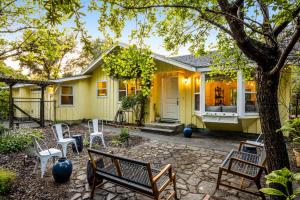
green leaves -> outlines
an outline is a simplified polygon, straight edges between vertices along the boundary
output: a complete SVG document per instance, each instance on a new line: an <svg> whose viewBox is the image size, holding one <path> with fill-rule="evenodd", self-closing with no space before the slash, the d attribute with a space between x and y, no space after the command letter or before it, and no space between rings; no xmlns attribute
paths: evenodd
<svg viewBox="0 0 300 200"><path fill-rule="evenodd" d="M156 70L153 60L151 56L151 51L147 49L141 49L134 45L135 46L130 46L122 48L116 48L114 53L112 53L104 57L104 61L103 70L110 76L114 77L118 79L133 80L139 79L142 93L145 96L149 96L153 77Z"/></svg>
<svg viewBox="0 0 300 200"><path fill-rule="evenodd" d="M271 173L265 176L266 180L266 184L271 185L269 184L275 185L273 184L278 184L282 186L285 189L282 191L278 190L274 188L264 188L260 189L260 191L266 194L273 196L282 196L286 197L287 200L291 200L296 198L299 193L300 195L300 188L295 189L292 195L291 193L290 195L288 185L294 183L292 182L299 181L300 179L300 173L292 173L289 169L285 168L282 168L284 169L272 171Z"/></svg>
<svg viewBox="0 0 300 200"><path fill-rule="evenodd" d="M61 67L62 59L75 48L75 38L72 34L68 34L65 29L61 31L57 29L40 29L36 31L29 30L25 31L23 35L24 39L30 37L30 45L21 48L21 53L16 57L20 62L21 68L29 69L32 75L36 75L38 79L50 79L57 78L61 72Z"/></svg>

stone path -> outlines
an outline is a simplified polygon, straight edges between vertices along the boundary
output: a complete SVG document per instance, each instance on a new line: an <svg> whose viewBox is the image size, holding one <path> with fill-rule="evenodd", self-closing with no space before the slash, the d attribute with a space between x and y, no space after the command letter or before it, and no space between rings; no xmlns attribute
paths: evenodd
<svg viewBox="0 0 300 200"><path fill-rule="evenodd" d="M208 194L221 199L234 200L240 199L251 200L260 199L255 196L233 190L226 189L221 187L221 190L215 191L216 181L219 166L225 156L228 152L207 149L180 144L176 144L168 142L164 142L155 140L150 140L140 145L129 148L116 148L108 147L108 151L112 151L116 154L126 156L135 159L147 161L156 166L162 167L164 165L169 163L173 165L174 170L177 174L177 186L179 198L182 200L201 200ZM89 199L90 193L90 188L86 180L86 163L88 159L85 149L79 156L72 156L72 159L74 168L69 190L72 200L76 200ZM148 200L149 198L112 184L108 183L101 188L96 189L94 200L119 200L123 199L134 200ZM239 177L225 176L225 181L232 181L236 183L240 183ZM245 187L255 190L254 185L245 181L244 186Z"/></svg>

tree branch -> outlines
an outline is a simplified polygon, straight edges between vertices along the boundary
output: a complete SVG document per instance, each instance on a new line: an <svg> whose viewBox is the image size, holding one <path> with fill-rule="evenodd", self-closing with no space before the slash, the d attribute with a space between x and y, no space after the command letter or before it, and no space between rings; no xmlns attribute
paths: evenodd
<svg viewBox="0 0 300 200"><path fill-rule="evenodd" d="M16 32L28 29L35 29L40 27L29 26L25 26L25 27L18 28L13 30L0 30L0 33L16 33Z"/></svg>
<svg viewBox="0 0 300 200"><path fill-rule="evenodd" d="M276 66L270 71L269 72L270 76L271 75L279 71L283 68L288 56L293 49L298 40L299 40L300 36L300 19L298 19L298 23L297 24L296 29L289 43L284 50L281 55L278 61Z"/></svg>
<svg viewBox="0 0 300 200"><path fill-rule="evenodd" d="M157 8L186 8L194 10L198 12L199 12L200 16L199 17L205 21L217 27L225 32L231 36L232 36L232 32L224 26L206 16L201 10L202 9L193 6L185 5L172 5L168 4L158 5L140 6L127 6L114 2L111 3L118 5L122 8L130 10L139 10Z"/></svg>
<svg viewBox="0 0 300 200"><path fill-rule="evenodd" d="M279 25L276 27L274 29L273 33L276 38L288 25L293 19L297 17L298 14L299 16L300 10L300 6L298 6L297 9L292 12L292 18L283 22Z"/></svg>

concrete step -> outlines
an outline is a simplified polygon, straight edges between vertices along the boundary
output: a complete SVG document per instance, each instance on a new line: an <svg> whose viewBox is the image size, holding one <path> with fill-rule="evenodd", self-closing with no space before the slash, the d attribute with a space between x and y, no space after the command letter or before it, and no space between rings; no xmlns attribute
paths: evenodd
<svg viewBox="0 0 300 200"><path fill-rule="evenodd" d="M152 122L154 123L149 123L145 124L145 127L150 127L164 129L168 129L177 130L178 128L179 127L183 125L179 123L166 123L156 122Z"/></svg>
<svg viewBox="0 0 300 200"><path fill-rule="evenodd" d="M148 132L157 133L169 135L173 135L176 134L176 131L172 129L161 128L149 127L143 127L142 126L141 131Z"/></svg>

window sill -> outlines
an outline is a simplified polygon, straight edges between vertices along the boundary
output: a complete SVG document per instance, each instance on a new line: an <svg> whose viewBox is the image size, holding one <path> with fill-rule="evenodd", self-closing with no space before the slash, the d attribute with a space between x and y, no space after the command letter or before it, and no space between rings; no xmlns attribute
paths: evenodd
<svg viewBox="0 0 300 200"><path fill-rule="evenodd" d="M260 118L258 113L244 113L244 114L239 116L240 119L256 119Z"/></svg>

